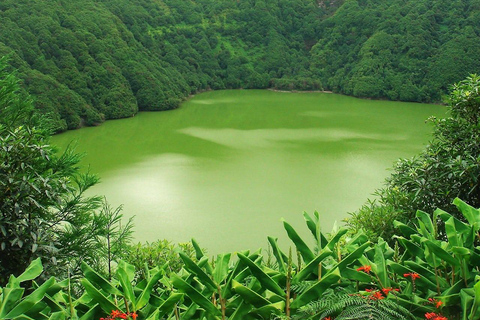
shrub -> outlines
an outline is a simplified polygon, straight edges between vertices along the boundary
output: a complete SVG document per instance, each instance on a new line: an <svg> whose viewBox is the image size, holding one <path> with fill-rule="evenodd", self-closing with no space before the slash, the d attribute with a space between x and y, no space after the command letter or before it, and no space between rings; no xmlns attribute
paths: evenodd
<svg viewBox="0 0 480 320"><path fill-rule="evenodd" d="M477 122L480 115L480 76L472 75L465 80L455 84L448 100L451 116L445 119L431 119L435 127L433 139L422 153L411 159L401 159L395 164L392 175L386 179L385 186L374 193L377 197L376 201L370 201L359 210L351 214L348 223L354 230L365 229L372 239L379 236L389 238L394 234L390 227L384 228L384 218L388 221L395 219L406 222L414 217L416 210L431 212L437 208L441 208L449 211L453 209L452 202L454 198L459 197L476 207L480 206L480 127Z"/></svg>

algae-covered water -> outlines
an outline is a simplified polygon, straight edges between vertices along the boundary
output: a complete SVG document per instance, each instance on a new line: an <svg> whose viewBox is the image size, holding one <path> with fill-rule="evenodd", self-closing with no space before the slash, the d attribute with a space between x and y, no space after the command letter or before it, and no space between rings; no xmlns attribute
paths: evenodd
<svg viewBox="0 0 480 320"><path fill-rule="evenodd" d="M397 158L413 156L423 148L430 138L432 129L425 121L431 115L444 116L446 108L436 105L365 100L327 93L287 93L262 90L225 90L198 94L173 111L141 113L132 118L105 122L102 126L67 132L54 137L53 142L63 148L74 139L78 144L77 151L86 152L82 164L101 177L101 183L91 189L90 193L104 195L113 206L124 204L123 214L127 217L135 215L135 238L140 241L152 241L165 238L174 242L186 242L193 237L212 254L229 251L267 247L266 236L279 237L281 246L289 246L280 218L287 220L307 238L309 234L303 222L302 211L312 213L316 210L320 212L324 231L329 232L335 220L339 222L362 205L375 189L379 187Z"/></svg>

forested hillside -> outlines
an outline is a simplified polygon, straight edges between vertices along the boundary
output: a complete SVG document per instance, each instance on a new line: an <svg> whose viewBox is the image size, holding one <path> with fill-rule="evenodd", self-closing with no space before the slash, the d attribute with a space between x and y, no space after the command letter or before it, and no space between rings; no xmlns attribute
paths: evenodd
<svg viewBox="0 0 480 320"><path fill-rule="evenodd" d="M27 91L35 97L37 109L53 115L57 131L98 124L104 120L132 116L139 110L164 110L177 107L181 100L198 90L232 88L268 88L311 90L330 90L356 96L411 101L438 101L451 83L461 80L468 74L480 71L480 0L426 1L400 0L356 0L334 1L290 0L180 0L78 0L74 1L6 0L0 3L0 55L11 55L11 62L17 68Z"/></svg>
<svg viewBox="0 0 480 320"><path fill-rule="evenodd" d="M379 0L348 1L331 17L322 22L318 42L311 51L312 70L316 76L324 81L324 85L334 91L361 97L382 98L409 101L437 101L448 91L450 84L457 82L468 74L480 72L480 0L431 1Z"/></svg>

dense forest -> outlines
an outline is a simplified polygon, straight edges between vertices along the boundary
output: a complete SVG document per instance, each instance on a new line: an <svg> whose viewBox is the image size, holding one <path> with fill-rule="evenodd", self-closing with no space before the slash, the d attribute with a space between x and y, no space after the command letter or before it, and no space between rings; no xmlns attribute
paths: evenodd
<svg viewBox="0 0 480 320"><path fill-rule="evenodd" d="M156 0L129 1L123 0L33 1L7 0L0 3L0 55L8 55L26 89L35 99L35 108L54 117L57 131L98 124L105 120L131 116L140 110L164 110L174 108L189 95L202 90L232 88L271 88L295 90L327 90L362 97L425 102L440 101L449 85L480 69L480 0L428 1L398 0L387 1L375 0L319 1L305 0L202 0L198 1Z"/></svg>

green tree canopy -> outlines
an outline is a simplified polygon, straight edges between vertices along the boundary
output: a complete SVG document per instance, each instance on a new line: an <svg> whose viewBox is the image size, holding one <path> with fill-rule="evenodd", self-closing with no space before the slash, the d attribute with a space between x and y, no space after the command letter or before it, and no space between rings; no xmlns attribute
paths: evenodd
<svg viewBox="0 0 480 320"><path fill-rule="evenodd" d="M479 124L480 108L480 76L472 75L454 85L448 100L448 104L451 116L444 119L432 119L435 129L433 139L422 153L411 159L401 159L395 165L391 176L386 179L385 186L375 192L377 199L366 204L351 216L348 223L356 229L366 229L372 237L380 236L387 239L393 234L393 220L408 222L415 216L416 210L431 212L438 208L448 211L454 211L453 201L456 197L460 197L480 208L480 128Z"/></svg>
<svg viewBox="0 0 480 320"><path fill-rule="evenodd" d="M0 256L0 283L6 283L10 274L18 275L35 258L42 257L48 274L53 272L60 277L68 268L70 272L77 272L81 262L85 261L98 266L102 260L97 256L102 245L101 237L108 233L107 218L103 215L95 212L101 203L101 197L85 197L85 191L98 181L97 177L87 173L79 173L78 164L80 157L71 147L61 154L49 143L53 125L47 117L36 114L30 97L22 93L17 76L7 70L6 58L0 59Z"/></svg>

